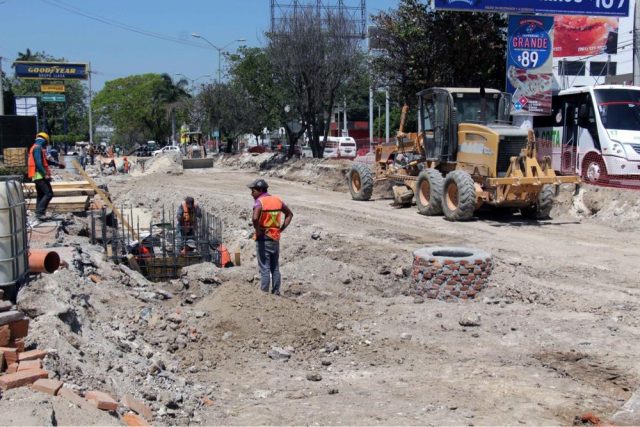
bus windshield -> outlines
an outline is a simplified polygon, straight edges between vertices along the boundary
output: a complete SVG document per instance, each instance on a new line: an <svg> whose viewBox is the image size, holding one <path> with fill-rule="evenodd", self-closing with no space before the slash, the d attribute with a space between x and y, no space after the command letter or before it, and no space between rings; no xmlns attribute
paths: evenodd
<svg viewBox="0 0 640 427"><path fill-rule="evenodd" d="M595 89L594 91L597 105L603 126L607 129L640 131L640 91L627 89Z"/></svg>

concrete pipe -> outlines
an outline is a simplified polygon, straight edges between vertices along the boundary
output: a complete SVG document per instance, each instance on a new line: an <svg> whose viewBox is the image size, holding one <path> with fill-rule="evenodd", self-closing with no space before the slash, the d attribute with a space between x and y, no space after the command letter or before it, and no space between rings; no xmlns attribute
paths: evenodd
<svg viewBox="0 0 640 427"><path fill-rule="evenodd" d="M32 273L52 273L58 269L60 265L60 257L57 252L44 249L30 249L28 258L29 264L29 271Z"/></svg>

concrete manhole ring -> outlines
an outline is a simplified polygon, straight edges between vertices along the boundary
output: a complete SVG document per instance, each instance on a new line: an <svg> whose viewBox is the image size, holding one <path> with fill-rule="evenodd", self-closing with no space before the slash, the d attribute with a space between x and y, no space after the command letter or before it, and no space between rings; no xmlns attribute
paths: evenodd
<svg viewBox="0 0 640 427"><path fill-rule="evenodd" d="M413 252L414 259L412 273L412 294L419 296L424 296L428 298L453 301L472 299L487 286L488 281L492 268L492 258L489 252L472 248L462 247L425 247Z"/></svg>

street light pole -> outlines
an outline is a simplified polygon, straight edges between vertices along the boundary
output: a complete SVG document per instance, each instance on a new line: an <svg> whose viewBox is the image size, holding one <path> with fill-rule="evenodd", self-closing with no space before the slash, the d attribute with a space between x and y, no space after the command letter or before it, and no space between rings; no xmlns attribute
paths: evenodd
<svg viewBox="0 0 640 427"><path fill-rule="evenodd" d="M203 36L197 33L191 33L192 37L201 39L218 51L218 79L217 83L220 84L221 82L221 55L222 51L232 44L238 42L245 42L245 39L237 39L230 42L223 47L219 47L215 45Z"/></svg>

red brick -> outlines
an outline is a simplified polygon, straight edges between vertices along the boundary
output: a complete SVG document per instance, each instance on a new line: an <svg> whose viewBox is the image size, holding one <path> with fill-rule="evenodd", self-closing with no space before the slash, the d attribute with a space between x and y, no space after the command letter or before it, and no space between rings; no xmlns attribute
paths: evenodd
<svg viewBox="0 0 640 427"><path fill-rule="evenodd" d="M145 419L150 421L153 420L153 413L150 407L146 405L143 401L137 399L130 395L125 395L121 401L122 405L123 405L134 411L138 414L144 417Z"/></svg>
<svg viewBox="0 0 640 427"><path fill-rule="evenodd" d="M74 391L69 388L63 387L58 390L58 396L64 397L72 403L79 407L84 408L88 406L94 406L91 405Z"/></svg>
<svg viewBox="0 0 640 427"><path fill-rule="evenodd" d="M3 325L5 326L0 326L0 347L4 347L9 345L11 335L10 330L8 325Z"/></svg>
<svg viewBox="0 0 640 427"><path fill-rule="evenodd" d="M469 287L468 289L468 286L463 284L464 285L460 287L460 291L464 291L464 292L468 291Z"/></svg>
<svg viewBox="0 0 640 427"><path fill-rule="evenodd" d="M26 361L19 362L17 372L31 369L41 369L42 367L41 360L28 360Z"/></svg>
<svg viewBox="0 0 640 427"><path fill-rule="evenodd" d="M46 371L39 369L33 369L4 375L0 377L0 387L4 390L20 387L25 385L34 383L37 380L43 378L48 378L48 374Z"/></svg>
<svg viewBox="0 0 640 427"><path fill-rule="evenodd" d="M474 259L474 264L479 265L480 265L484 264L484 260L480 259L476 259L475 261Z"/></svg>
<svg viewBox="0 0 640 427"><path fill-rule="evenodd" d="M26 352L18 353L18 359L20 362L28 360L42 359L47 355L47 351L41 350L31 350Z"/></svg>
<svg viewBox="0 0 640 427"><path fill-rule="evenodd" d="M444 265L450 265L455 264L455 261L451 260L445 260L444 263Z"/></svg>
<svg viewBox="0 0 640 427"><path fill-rule="evenodd" d="M29 320L30 319L27 318L13 322L8 325L10 329L11 333L11 338L13 340L26 337L28 333Z"/></svg>
<svg viewBox="0 0 640 427"><path fill-rule="evenodd" d="M467 291L467 296L470 298L474 298L477 293L475 290L471 289Z"/></svg>
<svg viewBox="0 0 640 427"><path fill-rule="evenodd" d="M9 343L9 347L14 348L16 349L18 353L24 352L25 347L24 338L18 338L20 339L13 340Z"/></svg>
<svg viewBox="0 0 640 427"><path fill-rule="evenodd" d="M469 262L468 260L460 260L459 263L462 266L464 266L470 263Z"/></svg>
<svg viewBox="0 0 640 427"><path fill-rule="evenodd" d="M147 426L151 425L149 424L141 417L133 412L128 412L122 416L122 420L125 425L134 427L137 426Z"/></svg>
<svg viewBox="0 0 640 427"><path fill-rule="evenodd" d="M18 361L18 354L17 349L13 348L5 347L0 347L0 353L1 351L4 355L4 359L7 366Z"/></svg>
<svg viewBox="0 0 640 427"><path fill-rule="evenodd" d="M62 382L57 380L51 379L39 379L33 383L32 386L33 389L39 391L55 396L61 388L63 384Z"/></svg>
<svg viewBox="0 0 640 427"><path fill-rule="evenodd" d="M437 298L439 292L434 290L431 290L427 292L427 297L433 299Z"/></svg>
<svg viewBox="0 0 640 427"><path fill-rule="evenodd" d="M18 362L15 362L8 365L7 369L7 373L16 373L18 370L19 366Z"/></svg>
<svg viewBox="0 0 640 427"><path fill-rule="evenodd" d="M456 296L456 297L460 295L460 291L456 290L452 290L450 293L451 295Z"/></svg>
<svg viewBox="0 0 640 427"><path fill-rule="evenodd" d="M85 393L85 399L101 410L114 411L118 408L118 404L111 396L106 393L99 391L89 391Z"/></svg>

